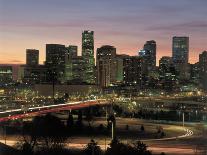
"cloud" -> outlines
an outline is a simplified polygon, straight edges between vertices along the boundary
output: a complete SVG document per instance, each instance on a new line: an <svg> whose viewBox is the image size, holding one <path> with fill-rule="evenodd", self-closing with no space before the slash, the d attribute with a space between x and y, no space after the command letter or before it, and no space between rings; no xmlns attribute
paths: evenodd
<svg viewBox="0 0 207 155"><path fill-rule="evenodd" d="M191 21L193 22L188 22L179 24L165 25L155 26L146 28L147 31L172 31L181 30L192 29L196 29L198 30L206 28L205 29L207 28L207 22L205 21Z"/></svg>
<svg viewBox="0 0 207 155"><path fill-rule="evenodd" d="M23 63L23 61L14 59L13 60L9 60L9 63Z"/></svg>
<svg viewBox="0 0 207 155"><path fill-rule="evenodd" d="M15 60L3 59L4 60L0 59L1 64L0 65L0 66L5 65L9 65L13 64L11 65L20 64L24 64L24 62L23 61L14 59Z"/></svg>
<svg viewBox="0 0 207 155"><path fill-rule="evenodd" d="M26 22L22 21L22 22L9 21L4 21L6 22L1 22L1 24L0 25L3 26L21 27L48 27L46 28L55 27L78 27L82 26L81 22L77 21L63 22L57 22L59 21L53 22L43 22L39 21L35 22L31 22L27 21L28 22L24 21Z"/></svg>

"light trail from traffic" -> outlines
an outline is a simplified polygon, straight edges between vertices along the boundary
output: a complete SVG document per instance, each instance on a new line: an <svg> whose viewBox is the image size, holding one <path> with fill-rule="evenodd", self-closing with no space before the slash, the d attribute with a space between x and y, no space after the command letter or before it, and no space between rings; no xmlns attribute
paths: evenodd
<svg viewBox="0 0 207 155"><path fill-rule="evenodd" d="M23 112L23 114L17 114L9 115L8 117L4 117L0 118L0 122L4 122L10 120L14 120L22 118L35 116L47 113L56 112L66 110L75 110L92 106L99 105L103 105L109 103L105 100L104 100L98 99L100 100L91 100L83 101L73 102L69 102L62 104L51 105L39 107L36 107L28 108L28 112L29 111L31 112L26 113L21 109L17 109L12 111L13 110L7 111L6 111L2 114L5 114L15 112ZM32 112L34 110L38 110L39 111Z"/></svg>

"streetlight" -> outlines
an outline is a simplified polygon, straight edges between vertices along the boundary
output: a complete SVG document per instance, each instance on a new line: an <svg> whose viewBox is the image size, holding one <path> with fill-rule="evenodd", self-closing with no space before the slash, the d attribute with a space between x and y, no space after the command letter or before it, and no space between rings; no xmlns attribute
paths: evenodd
<svg viewBox="0 0 207 155"><path fill-rule="evenodd" d="M111 121L112 129L112 134L111 137L113 141L116 137L115 133L116 123L115 114L112 115L107 119L110 123Z"/></svg>
<svg viewBox="0 0 207 155"><path fill-rule="evenodd" d="M185 124L185 115L183 111L183 128Z"/></svg>

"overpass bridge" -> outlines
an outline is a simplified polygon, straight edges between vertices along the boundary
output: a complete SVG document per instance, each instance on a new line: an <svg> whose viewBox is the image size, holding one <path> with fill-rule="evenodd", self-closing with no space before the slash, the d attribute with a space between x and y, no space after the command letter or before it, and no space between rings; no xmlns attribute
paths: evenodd
<svg viewBox="0 0 207 155"><path fill-rule="evenodd" d="M39 115L53 112L57 112L67 110L76 110L93 106L100 105L105 105L109 103L107 100L103 99L98 99L96 100L92 100L73 102L68 102L61 104L57 104L42 106L33 107L26 109L28 110L22 109L16 109L8 110L0 112L0 122L3 122L11 120L15 120L23 118L31 117ZM2 118L1 115L4 115ZM6 115L8 116L5 116Z"/></svg>

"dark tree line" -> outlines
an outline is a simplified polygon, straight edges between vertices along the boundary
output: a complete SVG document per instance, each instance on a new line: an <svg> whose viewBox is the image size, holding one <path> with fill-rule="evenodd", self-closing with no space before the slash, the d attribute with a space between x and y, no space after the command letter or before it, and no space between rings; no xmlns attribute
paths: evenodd
<svg viewBox="0 0 207 155"><path fill-rule="evenodd" d="M64 125L59 118L56 117L52 115L49 114L45 116L35 117L32 122L33 123L24 122L22 132L23 138L22 151L26 155L34 153L32 152L37 149L37 147L45 149L53 149L62 147L67 138L65 135L66 131L66 129Z"/></svg>
<svg viewBox="0 0 207 155"><path fill-rule="evenodd" d="M49 114L42 116L38 116L33 119L32 122L24 122L22 130L23 143L19 146L22 152L22 155L44 155L48 154L53 155L71 155L75 154L86 155L140 155L151 155L151 152L147 150L147 146L142 142L138 141L132 144L125 144L121 142L116 138L110 143L108 148L104 152L100 147L94 140L91 140L83 150L79 150L78 154L73 152L67 148L65 146L67 140L73 133L75 131L79 133L86 129L83 124L83 119L84 119L88 122L88 127L90 127L93 119L93 115L90 110L85 112L85 118L83 118L82 110L77 112L78 116L76 121L74 121L73 114L69 113L66 126L58 117ZM100 124L97 128L99 132L104 129L104 126ZM140 129L143 133L145 131L143 124ZM114 118L109 118L112 120ZM127 128L129 129L129 125Z"/></svg>

